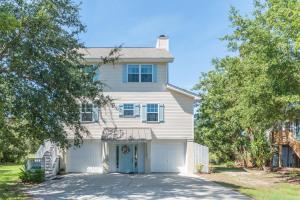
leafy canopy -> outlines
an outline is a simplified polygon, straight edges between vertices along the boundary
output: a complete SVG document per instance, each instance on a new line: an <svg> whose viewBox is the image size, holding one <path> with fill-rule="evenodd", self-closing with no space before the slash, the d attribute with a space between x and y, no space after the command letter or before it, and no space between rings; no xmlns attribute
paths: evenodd
<svg viewBox="0 0 300 200"><path fill-rule="evenodd" d="M98 66L91 67L90 73L85 73L82 55L76 50L85 46L79 41L79 34L85 31L85 27L79 19L79 7L70 0L9 0L0 2L0 117L0 150L7 149L9 145L20 146L24 140L43 142L47 138L66 148L70 143L67 139L66 127L75 133L75 144L77 145L81 142L82 136L89 133L80 122L79 101L91 101L100 106L113 103L110 97L103 94L103 84L99 81L93 81L93 77ZM103 62L112 62L116 60L112 55L118 51L114 50L109 58L105 58Z"/></svg>
<svg viewBox="0 0 300 200"><path fill-rule="evenodd" d="M257 146L252 148L254 142L262 149L266 146L266 142L259 142L267 130L273 130L282 122L287 120L291 121L300 118L300 56L299 52L300 44L300 2L296 0L262 0L254 2L255 6L251 16L242 16L233 7L230 12L230 17L234 31L223 38L228 44L228 50L235 52L230 56L214 60L215 69L203 75L195 88L201 93L202 99L201 105L198 111L198 116L196 132L196 138L210 147L221 156L224 151L228 158L242 153L241 149L245 147L250 151L256 149L257 151ZM252 153L254 160L257 153ZM257 163L262 163L260 158ZM249 142L253 144L245 145Z"/></svg>

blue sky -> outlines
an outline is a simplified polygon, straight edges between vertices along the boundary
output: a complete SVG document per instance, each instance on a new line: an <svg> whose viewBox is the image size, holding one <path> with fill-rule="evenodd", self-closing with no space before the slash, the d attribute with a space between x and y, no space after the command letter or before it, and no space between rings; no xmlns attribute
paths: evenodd
<svg viewBox="0 0 300 200"><path fill-rule="evenodd" d="M87 27L87 32L81 35L80 38L88 47L106 47L117 46L121 44L132 47L151 47L155 46L157 37L162 34L168 35L170 39L170 51L175 58L174 62L170 64L170 83L186 89L191 89L197 82L202 72L207 72L213 68L211 61L213 58L222 57L229 54L226 49L226 43L219 40L219 38L232 31L228 17L230 6L234 6L243 14L250 13L252 8L252 0L174 0L170 1L156 0L83 0L81 7L82 9L80 14L83 22Z"/></svg>

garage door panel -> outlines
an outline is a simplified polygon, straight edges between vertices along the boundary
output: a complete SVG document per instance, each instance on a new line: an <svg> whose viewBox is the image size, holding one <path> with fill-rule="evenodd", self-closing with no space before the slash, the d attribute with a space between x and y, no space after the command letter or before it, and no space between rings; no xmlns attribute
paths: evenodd
<svg viewBox="0 0 300 200"><path fill-rule="evenodd" d="M101 151L101 144L100 140L85 140L83 144L80 148L72 148L67 151L67 172L102 172Z"/></svg>
<svg viewBox="0 0 300 200"><path fill-rule="evenodd" d="M154 172L178 172L182 171L184 167L185 155L185 143L183 142L153 142L151 145L151 171Z"/></svg>

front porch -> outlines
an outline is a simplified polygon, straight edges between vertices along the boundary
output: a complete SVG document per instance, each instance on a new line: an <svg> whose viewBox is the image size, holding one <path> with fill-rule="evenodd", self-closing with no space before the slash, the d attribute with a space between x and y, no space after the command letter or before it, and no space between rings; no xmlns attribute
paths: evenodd
<svg viewBox="0 0 300 200"><path fill-rule="evenodd" d="M150 173L150 161L149 154L151 143L152 138L151 133L151 129L145 128L125 128L121 129L111 128L104 129L101 139L102 141L102 153L103 171L107 173L113 172L128 173Z"/></svg>

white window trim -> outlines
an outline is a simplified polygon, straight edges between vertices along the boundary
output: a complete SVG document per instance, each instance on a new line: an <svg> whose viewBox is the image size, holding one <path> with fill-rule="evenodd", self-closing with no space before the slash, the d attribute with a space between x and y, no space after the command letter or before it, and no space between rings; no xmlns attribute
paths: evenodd
<svg viewBox="0 0 300 200"><path fill-rule="evenodd" d="M153 83L153 76L154 76L153 72L154 64L149 64L143 63L145 64L128 64L126 65L127 81L129 83ZM139 74L138 72L139 76L139 81L137 82L130 82L129 79L129 72L128 68L129 70L129 65L138 65L139 69ZM151 78L151 82L142 82L141 77L142 73L141 72L142 65L151 65L151 73L152 71L151 75L152 74Z"/></svg>
<svg viewBox="0 0 300 200"><path fill-rule="evenodd" d="M146 106L146 122L149 123L159 123L160 121L160 117L159 119L160 113L160 104L158 103L147 103ZM158 114L157 119L157 121L148 121L148 114L147 116L148 112L148 107L149 104L156 104L158 107L158 111L156 112L149 112L150 113L157 113Z"/></svg>
<svg viewBox="0 0 300 200"><path fill-rule="evenodd" d="M135 103L125 103L121 104L123 105L123 117L126 118L134 118L135 116L135 112L134 114L135 110ZM132 104L133 106L133 110L132 108L133 114L134 115L125 115L125 109L125 104ZM126 109L127 110L132 110L130 109Z"/></svg>
<svg viewBox="0 0 300 200"><path fill-rule="evenodd" d="M91 112L92 116L92 120L90 121L83 121L82 118L82 114L85 113L91 113L89 112L82 112L82 105L85 103L81 103L80 110L80 121L84 123L87 123L94 122L94 115L93 111L94 105L91 103L86 103L84 104L88 104L92 105L92 111Z"/></svg>

